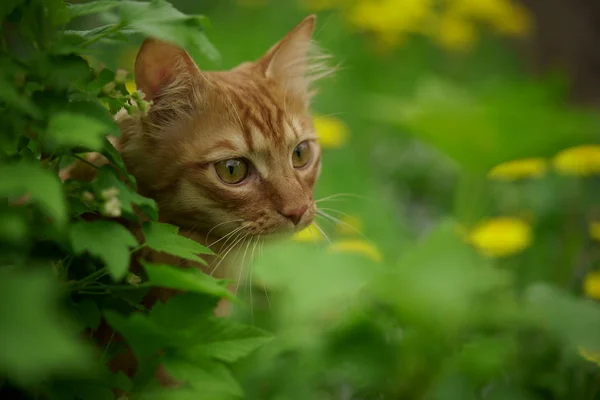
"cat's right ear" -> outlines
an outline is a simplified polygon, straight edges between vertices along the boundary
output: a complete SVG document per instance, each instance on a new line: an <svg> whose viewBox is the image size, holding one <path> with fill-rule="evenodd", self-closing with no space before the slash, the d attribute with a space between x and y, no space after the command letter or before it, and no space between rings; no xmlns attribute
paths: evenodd
<svg viewBox="0 0 600 400"><path fill-rule="evenodd" d="M191 84L192 81L199 76L200 72L190 55L184 50L172 44L155 39L146 39L142 45L137 55L134 68L136 85L145 95L147 100L154 100L160 93L162 89L177 82L183 85Z"/></svg>

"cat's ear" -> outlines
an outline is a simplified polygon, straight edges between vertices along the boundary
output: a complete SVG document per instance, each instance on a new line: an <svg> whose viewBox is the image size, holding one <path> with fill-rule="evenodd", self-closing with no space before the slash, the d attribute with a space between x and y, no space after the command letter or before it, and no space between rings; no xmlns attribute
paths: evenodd
<svg viewBox="0 0 600 400"><path fill-rule="evenodd" d="M312 41L312 37L316 22L316 15L311 15L305 19L276 44L257 62L263 73L267 79L279 82L285 87L286 92L295 94L304 97L308 97L310 83L315 79L310 77L311 69L311 52L315 49Z"/></svg>
<svg viewBox="0 0 600 400"><path fill-rule="evenodd" d="M135 79L137 87L145 94L147 100L154 100L159 93L166 87L175 83L182 85L191 84L192 80L200 75L200 71L188 53L184 50L169 43L154 39L146 39L142 45L137 55L135 62Z"/></svg>

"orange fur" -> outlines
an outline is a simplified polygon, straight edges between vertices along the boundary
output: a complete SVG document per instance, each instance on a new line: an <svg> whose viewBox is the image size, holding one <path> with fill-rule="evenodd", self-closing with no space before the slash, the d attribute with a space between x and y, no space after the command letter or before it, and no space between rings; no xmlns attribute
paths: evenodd
<svg viewBox="0 0 600 400"><path fill-rule="evenodd" d="M251 240L295 232L309 225L317 212L312 190L320 172L320 150L309 110L313 81L326 74L321 55L314 64L309 55L314 46L311 40L316 18L310 15L256 62L247 62L229 71L213 72L200 71L186 52L172 45L153 39L146 40L138 53L135 68L136 84L153 103L147 115L133 116L121 112L117 117L122 134L116 143L128 170L137 180L139 193L156 200L159 205L160 220L180 226L181 233L207 246L238 229L228 240L223 240L212 248L218 253L225 248L241 246ZM214 164L232 158L248 160L250 171L248 177L238 185L225 184L217 175ZM306 167L296 169L292 164L292 152L303 141L308 141L311 157ZM167 255L145 252L144 256L157 261L188 267L194 266ZM78 165L63 174L88 179L90 172L86 165ZM130 356L112 365L113 369L135 369L135 361ZM155 290L152 301L165 301L173 293ZM172 383L161 370L158 375L165 385ZM227 313L227 307L222 305L216 313ZM226 274L225 267L216 272L221 276ZM99 164L106 160L94 160Z"/></svg>

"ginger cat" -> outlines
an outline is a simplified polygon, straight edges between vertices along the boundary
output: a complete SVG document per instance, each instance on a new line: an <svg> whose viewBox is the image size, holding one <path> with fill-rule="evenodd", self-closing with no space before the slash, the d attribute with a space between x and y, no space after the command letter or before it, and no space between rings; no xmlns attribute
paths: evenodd
<svg viewBox="0 0 600 400"><path fill-rule="evenodd" d="M228 71L201 71L185 51L173 45L153 39L146 40L139 51L135 63L135 78L137 86L153 104L145 116L133 116L123 113L117 116L122 135L114 143L124 159L128 171L136 178L140 194L154 199L159 206L160 220L180 227L180 233L206 245L220 241L211 249L220 254L223 243L230 241L226 248L246 246L254 240L293 233L309 226L316 214L316 204L313 198L313 189L321 169L321 153L309 109L310 101L314 93L312 82L332 72L322 62L324 57L310 58L314 46L311 40L317 18L313 15L306 18L257 61L244 63ZM62 178L90 179L94 170L83 163L78 163L61 173ZM111 369L134 374L136 361L130 352L111 362ZM193 266L172 257L147 251L144 257L174 265ZM157 290L148 305L157 300L166 301L173 291ZM164 386L175 383L160 370L156 376ZM236 279L238 274L227 274L227 269L222 266L217 275ZM108 161L97 158L89 161L99 164Z"/></svg>

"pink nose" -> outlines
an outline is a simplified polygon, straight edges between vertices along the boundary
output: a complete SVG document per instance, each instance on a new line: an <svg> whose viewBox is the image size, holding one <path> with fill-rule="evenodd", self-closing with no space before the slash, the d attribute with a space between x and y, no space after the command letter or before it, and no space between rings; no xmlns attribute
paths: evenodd
<svg viewBox="0 0 600 400"><path fill-rule="evenodd" d="M308 205L304 205L304 206L291 210L287 210L280 213L291 221L296 225L300 222L303 216L308 209Z"/></svg>

